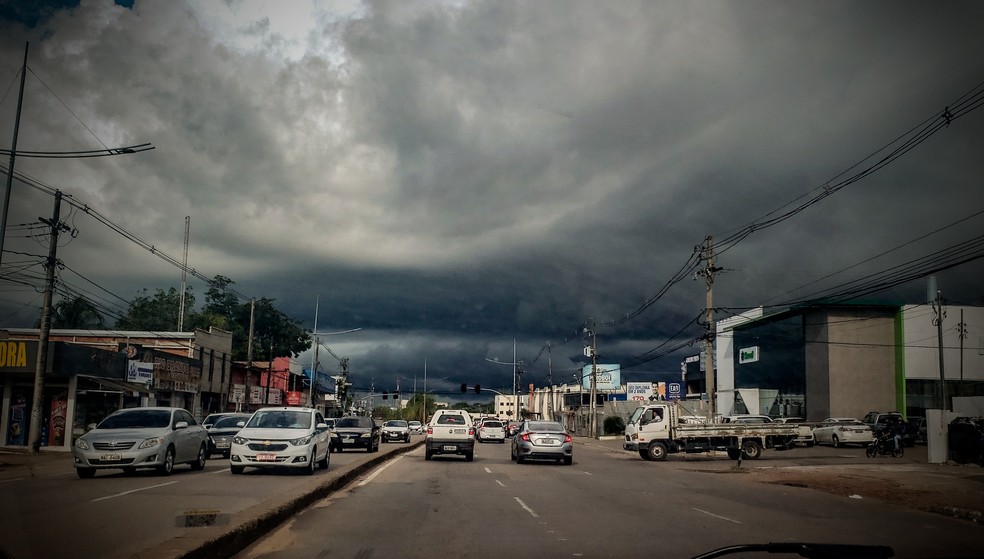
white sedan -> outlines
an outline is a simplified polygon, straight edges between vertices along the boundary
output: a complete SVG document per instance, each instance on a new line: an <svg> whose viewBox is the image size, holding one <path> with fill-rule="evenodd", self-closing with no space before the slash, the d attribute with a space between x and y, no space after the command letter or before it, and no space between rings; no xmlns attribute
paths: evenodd
<svg viewBox="0 0 984 559"><path fill-rule="evenodd" d="M826 418L813 428L813 433L817 444L832 444L835 448L845 444L856 444L865 445L872 441L873 433L870 427L856 418L841 418Z"/></svg>

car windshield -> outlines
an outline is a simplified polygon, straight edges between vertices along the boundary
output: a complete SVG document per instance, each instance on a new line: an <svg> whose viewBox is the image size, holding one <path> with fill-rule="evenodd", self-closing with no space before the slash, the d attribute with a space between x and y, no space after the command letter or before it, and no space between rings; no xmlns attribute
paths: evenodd
<svg viewBox="0 0 984 559"><path fill-rule="evenodd" d="M565 428L560 423L554 422L530 422L528 425L529 430L535 432L564 432Z"/></svg>
<svg viewBox="0 0 984 559"><path fill-rule="evenodd" d="M215 429L223 429L234 428L238 426L240 422L245 423L248 418L246 417L224 417L215 422L212 427Z"/></svg>
<svg viewBox="0 0 984 559"><path fill-rule="evenodd" d="M261 410L256 412L249 421L247 427L272 428L306 429L311 427L311 417L310 413L300 411L284 410L275 410L265 411Z"/></svg>
<svg viewBox="0 0 984 559"><path fill-rule="evenodd" d="M170 426L171 414L170 410L133 410L114 414L103 420L98 426L99 429L118 429L141 428L162 428Z"/></svg>
<svg viewBox="0 0 984 559"><path fill-rule="evenodd" d="M366 427L360 419L361 418L354 417L349 418L343 418L339 420L336 424L336 428L341 428Z"/></svg>
<svg viewBox="0 0 984 559"><path fill-rule="evenodd" d="M406 427L408 426L406 421L398 420L392 420L394 421L389 421L384 424L384 426L389 427Z"/></svg>
<svg viewBox="0 0 984 559"><path fill-rule="evenodd" d="M488 428L500 428L502 427L502 423L497 421L487 421L482 424L483 427Z"/></svg>

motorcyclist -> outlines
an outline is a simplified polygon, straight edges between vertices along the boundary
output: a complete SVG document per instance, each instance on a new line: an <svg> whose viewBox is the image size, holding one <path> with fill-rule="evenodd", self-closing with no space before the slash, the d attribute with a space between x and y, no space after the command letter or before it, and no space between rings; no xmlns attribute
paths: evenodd
<svg viewBox="0 0 984 559"><path fill-rule="evenodd" d="M900 419L894 419L886 430L893 439L894 449L897 450L902 446L902 438L905 432L905 423Z"/></svg>

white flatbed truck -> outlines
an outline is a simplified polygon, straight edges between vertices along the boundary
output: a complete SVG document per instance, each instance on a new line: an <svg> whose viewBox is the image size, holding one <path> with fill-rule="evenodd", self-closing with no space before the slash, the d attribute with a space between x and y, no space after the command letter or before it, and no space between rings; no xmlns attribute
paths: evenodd
<svg viewBox="0 0 984 559"><path fill-rule="evenodd" d="M707 423L691 422L689 417L681 415L677 405L667 402L661 402L638 407L633 413L625 429L624 449L638 452L643 459L654 461L663 461L669 453L697 453L711 451L726 451L730 459L758 459L765 448L786 449L793 448L799 427L794 424L769 423L761 424L735 423Z"/></svg>

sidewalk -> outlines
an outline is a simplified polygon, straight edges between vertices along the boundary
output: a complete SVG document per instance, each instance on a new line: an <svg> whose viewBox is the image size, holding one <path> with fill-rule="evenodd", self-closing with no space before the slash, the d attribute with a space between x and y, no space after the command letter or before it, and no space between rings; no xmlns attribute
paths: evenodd
<svg viewBox="0 0 984 559"><path fill-rule="evenodd" d="M739 467L722 452L690 454L670 454L665 462L652 464L654 468L670 468L698 473L733 474L752 482L777 484L831 493L851 498L868 498L984 524L984 468L976 465L950 462L943 464L928 464L925 444L905 448L905 455L900 459L885 457L867 458L863 447L835 448L827 446L801 447L786 451L766 450L759 460L744 460ZM575 443L605 449L624 458L643 460L638 454L622 449L622 437L606 437L599 440L577 437Z"/></svg>

